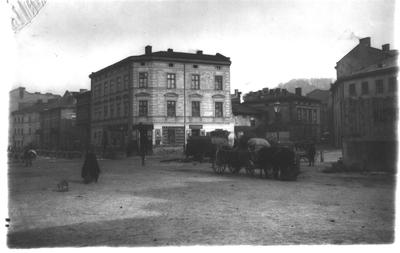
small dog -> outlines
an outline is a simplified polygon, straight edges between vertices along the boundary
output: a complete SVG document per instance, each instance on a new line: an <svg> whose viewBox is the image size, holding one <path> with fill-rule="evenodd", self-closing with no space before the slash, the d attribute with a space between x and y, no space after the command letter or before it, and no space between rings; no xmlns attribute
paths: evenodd
<svg viewBox="0 0 400 253"><path fill-rule="evenodd" d="M65 180L60 181L57 185L57 191L60 192L65 192L69 191L69 186L67 181Z"/></svg>

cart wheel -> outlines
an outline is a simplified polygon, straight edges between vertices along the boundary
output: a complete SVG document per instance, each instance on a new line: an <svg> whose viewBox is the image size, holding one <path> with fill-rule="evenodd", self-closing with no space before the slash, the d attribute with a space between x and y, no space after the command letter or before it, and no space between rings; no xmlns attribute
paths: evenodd
<svg viewBox="0 0 400 253"><path fill-rule="evenodd" d="M215 172L216 174L217 170L217 164L215 162L212 164L212 168L213 172Z"/></svg>
<svg viewBox="0 0 400 253"><path fill-rule="evenodd" d="M222 174L225 170L225 165L223 164L216 164L215 169L214 171L218 174Z"/></svg>
<svg viewBox="0 0 400 253"><path fill-rule="evenodd" d="M246 166L245 169L247 174L251 175L252 176L254 175L255 169L254 163L251 161L249 161Z"/></svg>
<svg viewBox="0 0 400 253"><path fill-rule="evenodd" d="M229 171L233 174L237 174L240 170L240 167L238 168L231 165L228 165L228 167Z"/></svg>

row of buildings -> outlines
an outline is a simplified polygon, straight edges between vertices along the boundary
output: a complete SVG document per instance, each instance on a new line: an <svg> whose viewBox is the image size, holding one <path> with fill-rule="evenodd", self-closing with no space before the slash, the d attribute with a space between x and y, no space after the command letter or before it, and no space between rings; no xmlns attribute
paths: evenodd
<svg viewBox="0 0 400 253"><path fill-rule="evenodd" d="M158 147L183 146L189 136L198 135L206 135L217 128L240 135L248 133L281 141L329 141L337 147L343 148L344 161L350 163L359 163L361 158L363 164L369 164L368 160L378 156L393 161L396 140L395 135L395 127L397 116L397 50L390 50L388 43L380 49L371 47L370 38L363 38L358 45L336 63L337 79L331 86L331 90L315 90L304 96L300 87L293 93L285 89L264 89L246 94L243 98L237 89L234 94L230 94L230 58L219 54L209 55L199 51L192 53L175 52L172 48L165 51L152 52L152 46L146 46L144 54L126 58L90 74L91 87L90 91L66 92L63 97L52 94L28 93L22 88L11 91L11 100L20 102L12 104L10 135L10 144L19 147L32 143L44 149L62 149L70 150L91 145L104 150L131 151L135 149L139 136L139 128L146 130L141 132L148 141L149 150ZM375 153L377 145L380 151Z"/></svg>
<svg viewBox="0 0 400 253"><path fill-rule="evenodd" d="M214 55L203 54L202 50L195 53L174 52L172 48L165 51L152 52L152 46L147 46L143 55L129 57L90 74L91 91L67 92L62 96L44 101L38 96L36 102L27 107L24 99L16 99L14 95L24 89L16 89L10 92L11 101L18 101L19 109L12 112L13 122L10 144L16 147L31 145L44 149L71 150L82 148L92 145L99 149L120 151L133 150L137 147L139 127L146 130L141 132L148 141L150 152L154 147L183 146L189 136L205 135L215 130L225 130L232 133L241 134L249 131L264 137L275 138L279 135L280 140L300 140L309 139L318 140L320 135L320 101L302 95L300 88L293 94L283 89L265 89L247 94L241 103L240 92L236 90L234 94L230 94L230 59L218 53ZM276 121L273 104L280 101L280 119Z"/></svg>
<svg viewBox="0 0 400 253"><path fill-rule="evenodd" d="M84 143L81 134L81 130L77 124L76 117L77 99L80 94L88 90L82 90L79 92L74 92L66 91L63 96L48 93L42 94L38 92L34 93L27 92L24 87L20 87L10 92L10 107L17 108L11 112L9 120L10 124L9 139L9 145L15 148L20 149L28 146L52 150L79 150Z"/></svg>

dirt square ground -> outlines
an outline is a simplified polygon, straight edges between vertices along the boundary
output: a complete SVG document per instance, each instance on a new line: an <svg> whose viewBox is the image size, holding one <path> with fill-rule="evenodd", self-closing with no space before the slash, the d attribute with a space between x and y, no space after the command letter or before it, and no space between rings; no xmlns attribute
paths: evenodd
<svg viewBox="0 0 400 253"><path fill-rule="evenodd" d="M9 215L11 219L8 237L8 247L15 248L81 246L156 246L179 245L259 245L316 244L381 244L392 243L394 239L394 197L395 183L394 176L380 173L344 173L326 174L321 171L327 163L318 163L314 168L302 164L300 177L294 183L248 176L244 174L236 175L227 174L219 175L213 173L209 163L160 162L163 157L148 157L146 166L142 167L138 157L119 160L99 160L101 175L98 183L84 184L79 176L83 160L41 159L35 161L32 168L13 163L9 164ZM65 178L69 183L69 192L56 192L57 183Z"/></svg>

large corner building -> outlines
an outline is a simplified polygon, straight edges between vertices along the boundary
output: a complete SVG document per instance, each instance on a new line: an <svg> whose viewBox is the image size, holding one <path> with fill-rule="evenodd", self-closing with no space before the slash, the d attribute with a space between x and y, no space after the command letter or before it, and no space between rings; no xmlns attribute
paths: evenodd
<svg viewBox="0 0 400 253"><path fill-rule="evenodd" d="M230 89L230 59L218 53L214 55L207 55L200 51L193 53L174 52L171 48L166 51L152 52L152 46L146 46L144 55L131 56L95 72L90 74L91 82L91 143L99 148L120 150L124 150L134 146L138 138L138 126L146 129L149 146L182 146L189 135L204 135L216 129L221 129L234 132L234 124L231 110Z"/></svg>
<svg viewBox="0 0 400 253"><path fill-rule="evenodd" d="M389 44L382 45L382 49L371 47L371 41L369 37L360 40L359 44L336 63L337 79L331 88L333 103L334 139L335 145L343 148L343 157L345 164L358 166L366 169L370 168L388 170L395 168L397 139L396 134L396 126L398 110L397 101L397 79L398 69L397 62L398 54L397 50L391 50Z"/></svg>

